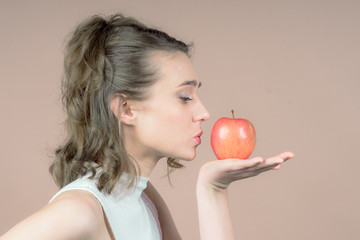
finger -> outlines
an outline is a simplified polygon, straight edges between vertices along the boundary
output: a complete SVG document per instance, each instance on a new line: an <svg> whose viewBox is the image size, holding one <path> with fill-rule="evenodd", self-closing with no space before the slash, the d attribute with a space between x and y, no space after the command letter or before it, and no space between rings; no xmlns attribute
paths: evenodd
<svg viewBox="0 0 360 240"><path fill-rule="evenodd" d="M267 167L262 168L258 170L256 170L260 173L271 170L276 170L280 168L281 164L274 164L272 165L271 165Z"/></svg>
<svg viewBox="0 0 360 240"><path fill-rule="evenodd" d="M262 163L263 163L264 159L260 157L256 157L254 158L243 160L242 158L241 160L237 159L227 159L220 161L223 171L231 173L235 173L239 172L247 170L245 169L250 169L255 167Z"/></svg>
<svg viewBox="0 0 360 240"><path fill-rule="evenodd" d="M249 169L251 168L241 171L238 172L237 177L240 179L245 177L249 177L256 176L264 172L271 170L280 166L280 164L271 164L273 165L268 165L268 166L256 169Z"/></svg>
<svg viewBox="0 0 360 240"><path fill-rule="evenodd" d="M264 162L264 159L261 157L257 157L253 158L244 160L234 159L229 159L223 160L221 161L226 161L228 164L228 168L230 168L232 170L242 170L254 167Z"/></svg>
<svg viewBox="0 0 360 240"><path fill-rule="evenodd" d="M294 157L294 153L287 151L289 152L284 152L275 157L270 158L265 160L265 161L274 162L275 164L278 163L274 168L271 169L275 170L279 170L283 162L284 162ZM279 159L280 157L281 159ZM282 161L280 160L282 159Z"/></svg>
<svg viewBox="0 0 360 240"><path fill-rule="evenodd" d="M264 158L257 156L259 157L255 157L247 160L247 161L251 162L255 165L256 165L260 164L264 162Z"/></svg>
<svg viewBox="0 0 360 240"><path fill-rule="evenodd" d="M275 170L279 170L281 166L281 164L279 164L273 168L271 169Z"/></svg>
<svg viewBox="0 0 360 240"><path fill-rule="evenodd" d="M284 159L284 162L290 159L295 157L294 153L292 152L286 151L288 152L284 152L278 155L280 157ZM281 164L280 164L274 168L272 169L275 170L279 170L281 166Z"/></svg>
<svg viewBox="0 0 360 240"><path fill-rule="evenodd" d="M251 159L245 160L232 159L233 161L237 163L237 164L232 166L231 170L244 170L247 172L260 172L267 171L273 169L277 170L283 162L289 159L294 157L293 153L289 151L280 154L276 156L265 159L261 157L256 157Z"/></svg>
<svg viewBox="0 0 360 240"><path fill-rule="evenodd" d="M243 170L250 171L260 171L258 172L266 171L272 169L278 165L282 164L284 161L284 159L278 156L273 157L269 158L266 159L262 162L258 164L248 168L247 168Z"/></svg>
<svg viewBox="0 0 360 240"><path fill-rule="evenodd" d="M272 157L265 159L263 163L256 166L258 169L271 167L275 167L275 166L283 163L284 161L284 159L283 158L279 156L274 156L276 157Z"/></svg>
<svg viewBox="0 0 360 240"><path fill-rule="evenodd" d="M288 160L295 157L294 153L289 151L285 151L287 152L284 152L278 155L280 157L284 159L284 161Z"/></svg>

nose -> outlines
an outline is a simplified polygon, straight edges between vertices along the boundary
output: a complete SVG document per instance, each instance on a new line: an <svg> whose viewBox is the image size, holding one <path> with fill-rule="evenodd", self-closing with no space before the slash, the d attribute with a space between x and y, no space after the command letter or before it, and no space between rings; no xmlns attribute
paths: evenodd
<svg viewBox="0 0 360 240"><path fill-rule="evenodd" d="M199 121L205 121L209 119L210 117L210 115L208 111L202 103L203 102L199 101L198 107L195 113L193 118L194 122Z"/></svg>

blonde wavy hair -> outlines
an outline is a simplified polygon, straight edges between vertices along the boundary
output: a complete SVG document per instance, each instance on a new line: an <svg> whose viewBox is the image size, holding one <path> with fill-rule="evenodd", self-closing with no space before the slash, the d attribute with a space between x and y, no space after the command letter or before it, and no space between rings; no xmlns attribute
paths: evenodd
<svg viewBox="0 0 360 240"><path fill-rule="evenodd" d="M66 44L64 62L64 74L62 84L62 101L67 114L66 122L67 138L63 145L59 146L55 152L55 159L49 169L56 183L60 188L85 175L90 173L92 179L96 175L97 169L101 169L97 182L98 190L110 194L122 174L127 172L131 177L127 187L130 188L135 186L139 169L127 153L125 148L121 123L110 109L110 102L113 96L118 95L124 96L128 99L142 101L146 100L148 90L156 82L158 69L152 62L151 55L154 51L183 52L189 56L190 45L176 39L161 31L149 27L133 18L117 14L107 17L95 15L79 24ZM167 158L168 174L174 169L184 167L176 159Z"/></svg>

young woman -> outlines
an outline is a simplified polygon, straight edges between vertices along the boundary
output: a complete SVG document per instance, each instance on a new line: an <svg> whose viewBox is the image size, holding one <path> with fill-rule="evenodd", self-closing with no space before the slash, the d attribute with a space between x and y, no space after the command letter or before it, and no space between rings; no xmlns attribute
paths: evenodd
<svg viewBox="0 0 360 240"><path fill-rule="evenodd" d="M67 43L65 57L65 72L63 84L63 101L67 114L68 139L56 151L56 158L49 170L56 183L61 189L46 206L14 227L0 239L4 240L23 239L32 240L53 239L66 240L75 239L80 240L133 239L181 239L166 205L159 194L149 181L149 177L153 169L160 159L166 158L170 168L178 168L182 166L177 159L192 161L196 155L196 148L200 143L201 123L209 118L209 114L197 95L198 89L201 85L189 57L189 46L171 37L165 33L148 27L134 19L117 14L107 18L93 16L80 24ZM232 240L234 236L227 200L227 188L231 182L254 176L271 169L278 169L283 162L293 157L293 153L285 152L277 156L266 159L259 157L246 160L231 159L210 161L200 168L197 184L197 198L201 239Z"/></svg>

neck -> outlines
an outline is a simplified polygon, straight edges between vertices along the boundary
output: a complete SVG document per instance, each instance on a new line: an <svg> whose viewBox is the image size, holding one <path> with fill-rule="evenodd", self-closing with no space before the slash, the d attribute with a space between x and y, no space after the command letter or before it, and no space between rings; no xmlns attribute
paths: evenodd
<svg viewBox="0 0 360 240"><path fill-rule="evenodd" d="M157 163L159 159L149 158L138 156L131 155L135 159L133 159L138 165L140 169L140 174L137 175L139 175L146 178L150 178L150 176Z"/></svg>
<svg viewBox="0 0 360 240"><path fill-rule="evenodd" d="M134 136L136 136L132 128L128 127L124 128L124 133L125 147L127 152L131 157L131 161L136 161L134 164L139 166L140 170L140 174L139 172L138 175L144 177L149 178L151 174L157 163L161 157L156 154L155 152L150 149L147 148L141 144L140 143Z"/></svg>

